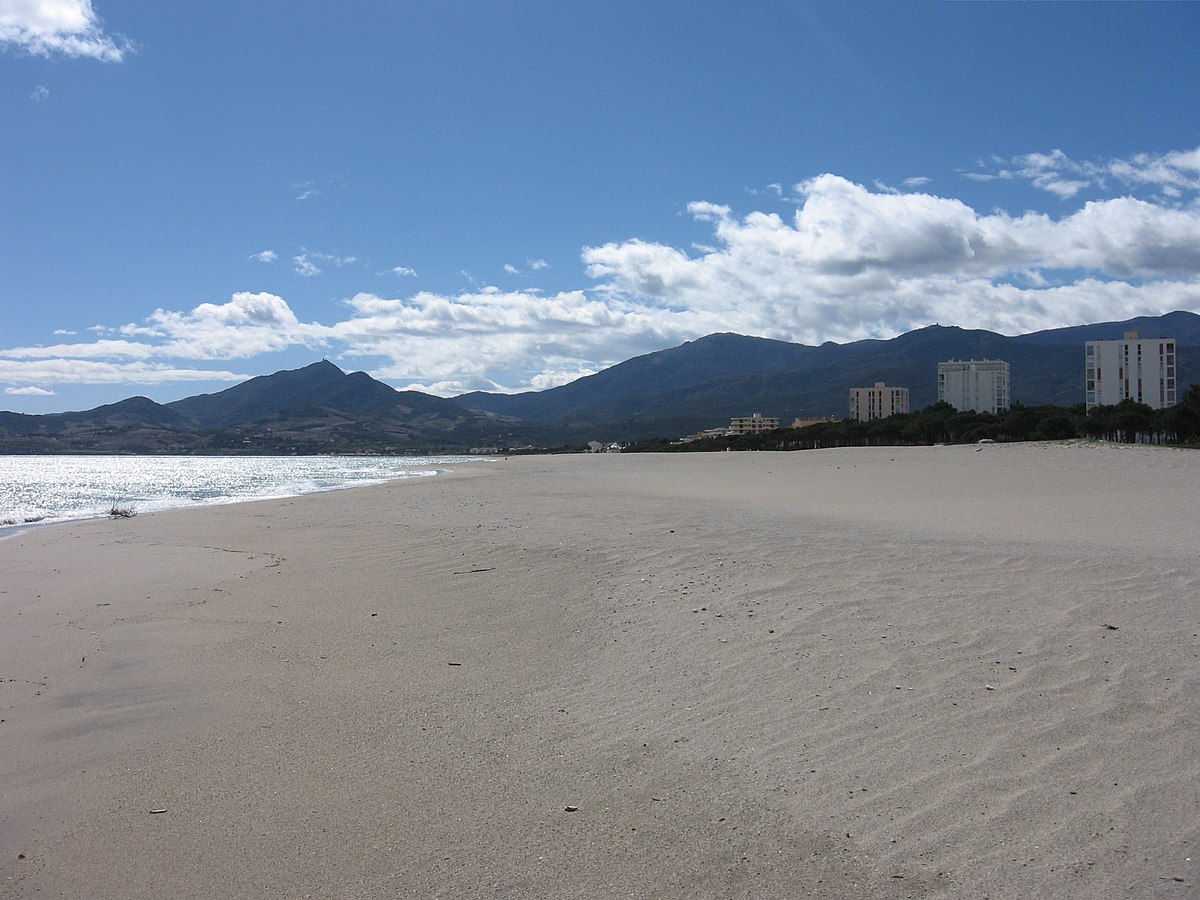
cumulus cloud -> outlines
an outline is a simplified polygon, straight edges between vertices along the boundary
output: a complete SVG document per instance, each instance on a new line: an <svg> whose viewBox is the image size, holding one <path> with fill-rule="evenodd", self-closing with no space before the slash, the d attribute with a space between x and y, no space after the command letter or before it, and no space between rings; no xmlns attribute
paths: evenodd
<svg viewBox="0 0 1200 900"><path fill-rule="evenodd" d="M228 303L222 304L205 303L198 306L192 311L191 318L197 321L209 320L224 324L241 325L291 327L297 324L296 317L286 302L278 296L266 293L255 294L245 292L235 294ZM161 311L155 316L161 319Z"/></svg>
<svg viewBox="0 0 1200 900"><path fill-rule="evenodd" d="M317 350L325 345L326 329L317 323L301 323L284 299L274 294L241 292L234 295L229 302L221 304L204 303L186 313L157 309L143 325L127 328L150 337L155 356L200 360L243 359L283 350L293 346L306 346Z"/></svg>
<svg viewBox="0 0 1200 900"><path fill-rule="evenodd" d="M30 97L33 101L38 102L46 100L50 95L50 90L46 85L42 84L37 86L31 94Z"/></svg>
<svg viewBox="0 0 1200 900"><path fill-rule="evenodd" d="M414 269L406 266L397 266L390 270L391 274L401 277L416 277L417 273Z"/></svg>
<svg viewBox="0 0 1200 900"><path fill-rule="evenodd" d="M59 362L69 366L61 372L80 372L90 381L98 370L106 376L121 369L135 374L134 380L144 381L148 372L158 380L170 380L163 371L189 371L152 360L191 360L198 361L244 359L297 346L321 349L328 330L316 323L301 323L284 300L273 294L240 292L223 304L203 303L187 312L157 309L143 321L108 330L120 336L87 342L31 347L17 347L0 350L0 362L7 360L3 372L14 373L14 366L29 365L24 382L55 381L68 375L45 376L46 366ZM186 375L176 380L195 380Z"/></svg>
<svg viewBox="0 0 1200 900"><path fill-rule="evenodd" d="M687 207L696 220L712 223L716 245L694 256L676 247L634 239L585 249L584 260L601 293L662 309L720 316L734 330L804 342L884 337L937 321L1014 333L1087 321L1196 307L1200 259L1200 213L1129 197L1091 202L1059 220L1040 213L981 215L959 200L920 193L875 192L838 176L827 173L795 186L801 202L790 221L775 213L752 212L738 218L726 207L702 201ZM1106 286L1113 279L1129 279L1129 283ZM1021 290L1012 285L1019 279L1029 284ZM1056 289L1038 288L1039 279Z"/></svg>
<svg viewBox="0 0 1200 900"><path fill-rule="evenodd" d="M36 386L27 386L25 387L8 387L4 390L6 394L18 396L34 396L38 397L55 396L57 395L55 391Z"/></svg>
<svg viewBox="0 0 1200 900"><path fill-rule="evenodd" d="M0 0L0 43L15 46L31 54L46 57L58 55L90 58L107 62L120 62L131 49L131 43L123 36L106 34L90 0Z"/></svg>
<svg viewBox="0 0 1200 900"><path fill-rule="evenodd" d="M555 373L590 371L659 348L673 341L677 333L664 334L647 309L576 290L545 296L533 291L503 291L492 286L448 296L424 291L407 298L386 298L364 292L347 301L350 317L330 327L330 333L347 359L367 358L384 360L369 371L391 383L448 395L474 390L517 390L565 377Z"/></svg>
<svg viewBox="0 0 1200 900"><path fill-rule="evenodd" d="M301 319L282 296L247 292L185 310L158 309L140 321L97 329L93 340L0 350L0 381L24 385L54 384L71 380L188 380L203 362L253 357L298 347L308 347L394 384L449 395L475 390L543 390L639 355L722 330L813 344L888 337L937 322L1014 334L1061 326L1200 308L1200 204L1132 193L1075 203L1064 213L978 211L958 199L932 193L910 178L901 190L868 187L828 172L801 182L770 202L787 210L736 210L723 203L698 199L685 210L709 234L703 245L679 246L635 237L583 249L582 260L590 285L550 294L533 288L511 291L474 282L460 293L415 292L393 297L363 292L344 300L325 324ZM1189 191L1184 174L1200 169L1195 152L1148 158L1122 177ZM316 267L351 263L353 259L304 250L298 258ZM1042 168L1064 167L1062 160L1047 153ZM396 275L416 274L397 266Z"/></svg>
<svg viewBox="0 0 1200 900"><path fill-rule="evenodd" d="M144 320L111 329L115 335L90 342L0 350L0 381L29 383L120 381L124 371L130 383L170 379L188 380L190 369L170 367L171 360L209 361L252 357L296 346L338 351L340 359L376 361L371 373L399 386L415 386L444 395L477 389L502 390L552 386L592 372L601 365L659 348L664 337L643 309L574 291L546 296L531 291L507 292L488 287L453 295L421 292L406 298L387 298L363 292L344 302L345 315L332 325L301 321L283 298L267 293L237 293L225 303L204 303L188 311L156 310Z"/></svg>
<svg viewBox="0 0 1200 900"><path fill-rule="evenodd" d="M253 254L248 258L252 261L256 261L266 263L272 263L278 260L278 256L274 250L265 250L254 254Z"/></svg>

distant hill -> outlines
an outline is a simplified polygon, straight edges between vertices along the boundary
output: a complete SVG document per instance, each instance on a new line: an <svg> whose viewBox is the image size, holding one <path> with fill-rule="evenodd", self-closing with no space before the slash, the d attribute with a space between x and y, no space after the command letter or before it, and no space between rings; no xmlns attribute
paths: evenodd
<svg viewBox="0 0 1200 900"><path fill-rule="evenodd" d="M132 452L137 453L197 452L313 453L362 451L399 452L451 449L465 451L474 446L495 443L516 424L501 415L469 411L449 400L411 391L398 391L362 373L347 374L326 360L305 367L254 378L218 393L195 396L162 405L141 396L88 411L36 416L0 412L0 453Z"/></svg>
<svg viewBox="0 0 1200 900"><path fill-rule="evenodd" d="M477 392L450 399L395 389L360 372L348 374L327 361L255 378L222 391L161 404L139 396L87 411L37 416L0 411L0 453L276 453L465 451L478 446L557 445L685 434L728 423L730 417L758 412L789 423L796 418L846 414L849 388L881 382L909 388L914 410L935 403L937 363L948 359L999 358L1011 363L1014 402L1071 406L1083 400L1083 344L1085 340L1117 338L1134 329L1144 336L1172 336L1178 341L1177 372L1180 394L1200 377L1200 316L1186 311L1161 316L1051 330L1015 337L949 326L933 325L890 339L812 346L726 333L713 335L623 362L606 370L553 389L510 395Z"/></svg>
<svg viewBox="0 0 1200 900"><path fill-rule="evenodd" d="M1036 332L1012 338L1023 343L1082 346L1084 342L1092 340L1107 340L1121 338L1128 331L1137 331L1142 337L1172 337L1185 347L1200 348L1200 315L1185 311L1175 311L1156 317L1138 317L1120 322L1115 322L1074 326Z"/></svg>
<svg viewBox="0 0 1200 900"><path fill-rule="evenodd" d="M811 346L731 334L714 334L676 347L638 357L572 383L543 391L509 395L475 392L454 398L466 408L519 418L576 433L604 430L606 437L625 438L689 432L720 425L733 416L760 412L789 422L796 418L846 414L849 388L881 382L909 388L914 410L937 401L937 363L951 359L996 358L1011 363L1013 400L1029 405L1051 403L1068 407L1083 400L1083 343L1087 340L1119 338L1132 329L1145 336L1172 336L1179 342L1178 373L1181 391L1200 377L1200 315L1174 312L1163 316L1050 330L1016 337L949 326L932 325L891 339Z"/></svg>
<svg viewBox="0 0 1200 900"><path fill-rule="evenodd" d="M348 374L332 363L321 361L302 368L253 378L218 393L199 395L165 404L166 408L200 428L226 428L280 415L299 403L355 415L385 417L423 415L458 420L465 419L462 408L443 399L413 391L401 392L360 372Z"/></svg>

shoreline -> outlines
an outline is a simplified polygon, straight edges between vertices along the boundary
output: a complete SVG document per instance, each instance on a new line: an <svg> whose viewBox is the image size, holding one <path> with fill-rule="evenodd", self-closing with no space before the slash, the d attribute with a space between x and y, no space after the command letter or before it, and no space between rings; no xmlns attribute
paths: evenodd
<svg viewBox="0 0 1200 900"><path fill-rule="evenodd" d="M142 489L151 491L151 495L133 497L126 502L125 494L111 501L112 508L127 507L132 511L126 518L160 512L294 497L323 492L343 490L447 473L446 466L487 461L481 458L421 457L404 457L415 464L400 466L400 471L363 478L344 476L344 480L330 481L328 473L317 471L310 474L323 481L289 480L252 485L259 493L247 493L244 485L215 483L213 487L234 492L213 496L178 495L161 484L162 473L151 471L144 473L150 482L149 488L143 483ZM59 498L58 508L23 518L18 514L0 520L0 539L11 532L32 528L109 518L113 515L100 507L109 505L108 499L96 507L94 491L81 491L81 485L68 479L48 486ZM187 456L168 457L143 457L150 461L195 459ZM293 465L302 457L278 457ZM0 494L5 494L9 485L0 484ZM211 493L210 486L202 486L201 494ZM315 460L327 457L308 457ZM36 481L36 474L28 475Z"/></svg>
<svg viewBox="0 0 1200 900"><path fill-rule="evenodd" d="M180 896L495 896L638 895L708 897L1186 896L1196 885L1200 767L1194 749L1200 715L1200 631L1191 597L1200 581L1200 457L1083 445L828 449L801 454L611 454L511 458L437 478L26 531L0 544L0 740L14 750L0 762L1 895Z"/></svg>

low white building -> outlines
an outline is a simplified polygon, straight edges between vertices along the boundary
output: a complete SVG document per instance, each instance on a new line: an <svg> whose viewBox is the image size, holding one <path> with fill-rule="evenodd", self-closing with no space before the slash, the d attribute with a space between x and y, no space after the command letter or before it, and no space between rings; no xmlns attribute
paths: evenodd
<svg viewBox="0 0 1200 900"><path fill-rule="evenodd" d="M733 435L771 431L779 428L779 421L777 417L766 417L754 412L753 416L732 418L727 434Z"/></svg>
<svg viewBox="0 0 1200 900"><path fill-rule="evenodd" d="M898 414L904 414L910 411L909 389L902 387L889 387L883 382L876 382L873 387L851 388L849 396L850 419L862 422L883 418Z"/></svg>
<svg viewBox="0 0 1200 900"><path fill-rule="evenodd" d="M938 364L938 399L961 411L970 410L994 414L1010 408L1010 367L1008 361L996 360L971 360L965 361L951 360Z"/></svg>
<svg viewBox="0 0 1200 900"><path fill-rule="evenodd" d="M1177 403L1176 370L1176 341L1172 338L1139 338L1137 331L1130 331L1120 340L1087 341L1085 345L1086 408L1090 410L1097 405L1114 405L1128 399L1159 409L1167 408Z"/></svg>

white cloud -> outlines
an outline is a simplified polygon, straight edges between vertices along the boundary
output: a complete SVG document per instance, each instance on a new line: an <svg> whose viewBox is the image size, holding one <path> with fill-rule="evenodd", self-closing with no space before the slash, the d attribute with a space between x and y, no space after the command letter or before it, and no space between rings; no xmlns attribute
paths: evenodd
<svg viewBox="0 0 1200 900"><path fill-rule="evenodd" d="M523 270L516 266L508 263L503 265L503 271L507 274L514 276L521 276L540 271L549 268L549 264L543 258L526 260L526 265L527 269Z"/></svg>
<svg viewBox="0 0 1200 900"><path fill-rule="evenodd" d="M6 394L18 396L31 396L44 397L57 395L55 391L36 386L28 386L24 387L8 387L4 390Z"/></svg>
<svg viewBox="0 0 1200 900"><path fill-rule="evenodd" d="M688 209L697 220L712 222L717 245L694 257L675 247L635 240L586 249L588 271L608 296L661 309L717 316L732 330L811 343L889 336L936 321L1009 333L1200 306L1200 210L1184 211L1129 197L1088 203L1077 212L1057 220L1037 213L980 215L958 200L917 193L875 192L828 173L796 186L804 201L790 222L774 213L752 212L740 218L715 203L694 203ZM1054 290L1036 289L1039 277L1059 286ZM1021 276L1029 285L1021 291L1007 282ZM1131 279L1130 283L1103 288L1107 279Z"/></svg>
<svg viewBox="0 0 1200 900"><path fill-rule="evenodd" d="M297 274L303 277L311 277L321 273L321 269L312 261L308 255L303 253L293 257L294 269Z"/></svg>
<svg viewBox="0 0 1200 900"><path fill-rule="evenodd" d="M531 291L505 292L493 287L451 296L422 292L405 299L391 299L362 293L347 301L352 316L330 327L330 335L350 358L359 356L392 360L375 368L372 373L395 384L414 385L443 395L479 389L498 390L522 389L557 377L552 373L595 369L661 347L663 337L641 309L618 302L591 297L579 290L546 297Z"/></svg>
<svg viewBox="0 0 1200 900"><path fill-rule="evenodd" d="M37 86L29 97L36 102L40 102L46 100L50 95L50 90L46 85L42 84Z"/></svg>
<svg viewBox="0 0 1200 900"><path fill-rule="evenodd" d="M9 360L7 372L13 366L28 365L31 373L43 372L46 365L57 362L76 364L108 362L118 369L133 371L142 379L145 372L159 373L174 368L151 360L192 360L196 361L244 359L297 346L321 349L330 331L320 324L300 322L284 299L272 294L240 292L223 304L203 303L188 312L157 309L141 323L130 323L108 331L118 333L120 338L102 338L92 342L32 347L17 347L0 350L0 361ZM55 380L30 373L23 381L41 382ZM94 379L93 369L84 366L87 379ZM140 361L145 367L129 367L129 361Z"/></svg>
<svg viewBox="0 0 1200 900"><path fill-rule="evenodd" d="M533 390L544 390L563 385L596 373L596 369L575 367L574 368L543 372L533 377L530 381L529 387Z"/></svg>
<svg viewBox="0 0 1200 900"><path fill-rule="evenodd" d="M0 44L12 44L34 55L45 56L62 55L74 57L85 57L107 62L119 62L133 47L125 37L106 34L89 0L0 0Z"/></svg>
<svg viewBox="0 0 1200 900"><path fill-rule="evenodd" d="M103 339L92 342L31 347L22 347L0 350L0 356L12 359L52 359L65 357L76 359L107 359L120 358L144 359L158 355L152 346L136 341Z"/></svg>
<svg viewBox="0 0 1200 900"><path fill-rule="evenodd" d="M234 295L228 303L218 305L207 303L197 306L192 312L192 318L198 321L208 320L231 325L276 326L287 328L297 324L297 319L283 298L271 294L242 292Z"/></svg>
<svg viewBox="0 0 1200 900"><path fill-rule="evenodd" d="M250 260L265 263L272 263L278 260L278 256L274 250L265 250L254 254L249 257Z"/></svg>
<svg viewBox="0 0 1200 900"><path fill-rule="evenodd" d="M12 383L35 382L61 384L167 384L181 382L242 381L252 376L221 370L205 370L177 367L164 364L129 363L123 364L71 359L42 360L34 363L16 363L0 358L0 380Z"/></svg>
<svg viewBox="0 0 1200 900"><path fill-rule="evenodd" d="M401 277L417 277L417 272L413 269L406 266L396 266L391 269L390 272L395 275Z"/></svg>
<svg viewBox="0 0 1200 900"><path fill-rule="evenodd" d="M966 177L979 181L1004 180L1025 180L1037 188L1065 199L1074 198L1086 189L1109 190L1111 185L1120 185L1127 190L1149 189L1158 191L1163 198L1177 198L1188 192L1200 191L1200 147L1190 150L1161 153L1139 153L1125 159L1119 158L1103 161L1090 160L1076 161L1058 148L1047 153L1029 153L1006 159L995 157L980 163L977 170L963 173Z"/></svg>
<svg viewBox="0 0 1200 900"><path fill-rule="evenodd" d="M334 174L316 179L311 179L291 184L290 188L294 193L294 200L305 201L329 193L338 194L344 189L343 181L339 175Z"/></svg>
<svg viewBox="0 0 1200 900"><path fill-rule="evenodd" d="M332 265L336 267L350 266L358 262L357 258L353 256L344 257L326 253L304 250L293 258L294 271L304 277L310 277L321 274L323 265Z"/></svg>
<svg viewBox="0 0 1200 900"><path fill-rule="evenodd" d="M148 325L132 327L153 340L153 356L200 360L243 359L266 353L278 352L293 346L304 346L316 349L324 346L327 328L315 323L301 323L283 298L271 294L242 292L234 295L227 304L201 304L188 313L158 309L147 319Z"/></svg>
<svg viewBox="0 0 1200 900"><path fill-rule="evenodd" d="M95 329L95 340L0 350L0 382L43 385L78 380L188 380L199 362L240 359L301 347L355 361L389 383L450 395L476 389L510 391L554 386L639 355L720 330L814 344L894 335L936 322L1016 334L1064 325L1113 320L1180 309L1200 310L1200 205L1129 196L1078 203L1066 214L979 212L957 199L925 192L870 188L828 173L795 185L796 206L783 214L697 200L686 210L712 234L705 246L679 246L633 238L584 249L582 259L593 286L551 294L476 284L454 294L421 291L397 297L356 293L324 323L302 320L282 296L246 291L184 311L158 309L141 321ZM1200 154L1180 153L1160 158L1172 173L1200 172ZM298 258L314 266L350 264L354 259L304 250ZM1160 185L1167 179L1147 162L1137 170ZM1062 159L1049 154L1038 165L1063 168Z"/></svg>

